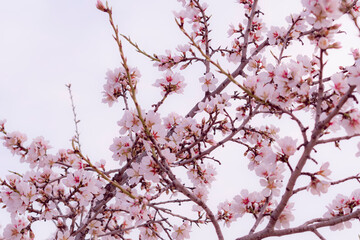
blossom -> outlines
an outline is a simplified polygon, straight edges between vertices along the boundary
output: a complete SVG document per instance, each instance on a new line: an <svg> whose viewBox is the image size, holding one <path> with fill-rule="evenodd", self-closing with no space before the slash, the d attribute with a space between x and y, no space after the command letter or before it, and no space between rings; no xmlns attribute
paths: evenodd
<svg viewBox="0 0 360 240"><path fill-rule="evenodd" d="M175 240L179 240L188 239L190 238L190 231L191 227L188 221L186 221L181 225L180 226L174 225L173 228L173 233L171 235Z"/></svg>
<svg viewBox="0 0 360 240"><path fill-rule="evenodd" d="M351 54L356 62L358 60L360 59L360 53L359 49L351 49Z"/></svg>
<svg viewBox="0 0 360 240"><path fill-rule="evenodd" d="M319 197L321 193L327 193L329 186L330 188L330 183L326 181L322 181L315 177L313 177L309 185L308 184L307 190L310 190L311 193L315 195L319 195Z"/></svg>
<svg viewBox="0 0 360 240"><path fill-rule="evenodd" d="M135 162L136 163L132 163L131 168L129 168L126 170L126 174L129 176L130 180L129 179L129 184L134 184L138 183L142 176L140 173L140 164Z"/></svg>
<svg viewBox="0 0 360 240"><path fill-rule="evenodd" d="M328 38L324 37L321 37L318 41L318 45L322 50L326 50L329 46L329 42Z"/></svg>
<svg viewBox="0 0 360 240"><path fill-rule="evenodd" d="M117 122L117 123L121 128L119 132L121 133L119 134L123 134L127 132L135 132L135 133L141 130L142 126L141 127L141 122L135 110L134 111L126 110L123 115L123 116L120 121Z"/></svg>
<svg viewBox="0 0 360 240"><path fill-rule="evenodd" d="M296 145L297 139L294 139L290 137L286 136L287 137L282 138L277 141L278 145L279 145L282 152L283 153L288 156L291 156L295 154L296 150Z"/></svg>
<svg viewBox="0 0 360 240"><path fill-rule="evenodd" d="M144 176L145 180L151 181L155 183L157 183L160 181L159 172L160 170L158 164L155 163L149 156L145 156L142 160L140 166L139 173Z"/></svg>
<svg viewBox="0 0 360 240"><path fill-rule="evenodd" d="M218 208L217 219L222 220L224 220L224 224L228 227L230 227L230 224L236 220L235 214L232 210L231 205L231 203L227 201L226 202L220 203L218 206Z"/></svg>
<svg viewBox="0 0 360 240"><path fill-rule="evenodd" d="M325 162L327 163L322 164L322 166L321 166L319 171L316 174L320 175L325 178L328 179L328 177L331 173L331 170L329 170L329 164L330 166L329 162Z"/></svg>
<svg viewBox="0 0 360 240"><path fill-rule="evenodd" d="M277 220L276 225L275 223L275 228L279 228L277 229L284 228L289 228L290 224L290 222L294 220L295 219L292 213L293 207L294 207L294 203L288 203L282 212Z"/></svg>
<svg viewBox="0 0 360 240"><path fill-rule="evenodd" d="M23 142L24 142L27 140L27 136L25 134L15 131L17 132L12 132L1 138L5 140L6 141L2 144L10 150L12 154L19 154L24 150L22 146Z"/></svg>
<svg viewBox="0 0 360 240"><path fill-rule="evenodd" d="M176 49L178 51L184 54L190 50L191 46L189 44L186 44L182 45L178 45Z"/></svg>
<svg viewBox="0 0 360 240"><path fill-rule="evenodd" d="M209 192L207 188L205 188L207 187L203 185L199 185L195 187L193 191L194 195L200 199L201 200L205 202L206 202L208 198L208 194Z"/></svg>
<svg viewBox="0 0 360 240"><path fill-rule="evenodd" d="M231 203L231 209L232 211L235 215L235 217L242 217L245 213L249 212L250 213L256 213L260 211L262 205L265 200L263 199L265 199L263 195L257 192L248 193L250 192L244 188L240 193L240 195L236 195Z"/></svg>
<svg viewBox="0 0 360 240"><path fill-rule="evenodd" d="M360 133L360 113L358 109L352 109L348 111L344 114L342 119L341 120L342 126L349 135Z"/></svg>
<svg viewBox="0 0 360 240"><path fill-rule="evenodd" d="M282 28L273 26L270 29L270 30L267 35L269 39L269 44L272 45L278 45L284 41L285 40L284 38L286 34L286 30L283 26Z"/></svg>
<svg viewBox="0 0 360 240"><path fill-rule="evenodd" d="M156 81L153 85L157 87L161 88L162 92L160 93L164 96L166 94L179 93L183 93L184 88L186 85L186 83L184 83L184 77L182 76L178 73L173 73L173 72L169 70L165 73L164 78L158 79Z"/></svg>
<svg viewBox="0 0 360 240"><path fill-rule="evenodd" d="M166 55L162 55L158 56L158 57L160 61L155 63L154 66L157 66L160 71L168 70L175 66L181 61L182 57L178 56L173 56L170 50L166 50ZM178 51L182 52L184 55L188 49L186 45L181 45L183 46L178 46Z"/></svg>
<svg viewBox="0 0 360 240"><path fill-rule="evenodd" d="M59 231L57 234L57 238L55 239L60 240L73 240L76 238L71 236L69 231L64 231L66 232Z"/></svg>
<svg viewBox="0 0 360 240"><path fill-rule="evenodd" d="M131 79L131 83L134 87L137 83L138 82L141 75L138 69L136 68L131 68L128 70L129 76L127 76L127 74L126 70L122 67L121 68L117 68L113 70L108 70L106 74L106 78L107 82L103 85L104 91L103 90L104 97L102 100L103 103L107 103L110 107L112 106L114 102L117 102L117 99L121 96L125 96L126 91L130 90L129 89L129 78Z"/></svg>
<svg viewBox="0 0 360 240"><path fill-rule="evenodd" d="M329 27L334 19L338 19L341 15L340 6L340 1L336 0L302 0L302 2L306 10L307 17L306 19L308 23L312 25L316 28Z"/></svg>
<svg viewBox="0 0 360 240"><path fill-rule="evenodd" d="M360 64L355 64L355 65L348 68L349 75L348 76L348 83L351 85L357 86L357 90L360 91L360 87L359 89L360 83L359 79L360 75Z"/></svg>
<svg viewBox="0 0 360 240"><path fill-rule="evenodd" d="M195 185L199 185L206 184L210 185L215 179L216 172L214 167L212 165L208 164L207 165L203 164L200 164L191 168L190 168L187 174L189 178L194 184Z"/></svg>
<svg viewBox="0 0 360 240"><path fill-rule="evenodd" d="M357 145L358 151L356 154L356 157L360 157L360 143L359 141Z"/></svg>
<svg viewBox="0 0 360 240"><path fill-rule="evenodd" d="M335 92L339 94L343 94L349 89L349 85L348 85L347 81L346 81L343 73L337 73L331 76L331 80L333 83L333 88Z"/></svg>
<svg viewBox="0 0 360 240"><path fill-rule="evenodd" d="M204 77L199 78L200 83L203 83L202 88L203 91L214 91L216 88L216 84L218 81L218 79L214 77L214 75L213 74L209 72L210 73L206 73Z"/></svg>
<svg viewBox="0 0 360 240"><path fill-rule="evenodd" d="M4 234L3 235L5 239L12 240L17 240L24 239L24 238L27 234L28 230L26 230L28 223L29 222L24 219L21 218L17 219L12 219L12 223L7 225L4 230Z"/></svg>
<svg viewBox="0 0 360 240"><path fill-rule="evenodd" d="M25 161L30 163L32 165L30 166L35 166L35 164L39 164L39 166L44 166L46 163L47 162L43 160L46 160L45 156L48 149L51 148L48 141L47 141L41 136L36 138L35 138L29 147L28 150L27 159L26 157Z"/></svg>
<svg viewBox="0 0 360 240"><path fill-rule="evenodd" d="M360 190L356 189L351 193L350 197L345 196L341 194L338 194L334 200L333 199L332 203L327 206L328 211L324 214L324 217L330 217L347 215L353 211L352 209L360 205ZM331 226L330 225L330 229L334 231L337 230L341 230L345 228L343 227L351 228L352 225L350 221L345 221L347 222L341 222L335 225Z"/></svg>
<svg viewBox="0 0 360 240"><path fill-rule="evenodd" d="M122 137L114 138L113 143L109 148L113 153L113 159L115 160L119 160L120 162L121 163L131 156L131 148L133 144L129 136L120 136Z"/></svg>

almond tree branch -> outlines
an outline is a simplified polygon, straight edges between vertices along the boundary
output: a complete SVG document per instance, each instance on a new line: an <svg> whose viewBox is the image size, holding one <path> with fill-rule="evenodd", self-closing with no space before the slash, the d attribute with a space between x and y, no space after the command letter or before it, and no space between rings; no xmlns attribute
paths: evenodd
<svg viewBox="0 0 360 240"><path fill-rule="evenodd" d="M360 177L358 173L357 175L348 177L343 179L331 182L330 181L330 185L336 185L341 183L346 182L350 180L358 180L356 181L360 182ZM309 186L306 186L298 188L293 191L293 194L295 194L299 192L307 189L308 187Z"/></svg>
<svg viewBox="0 0 360 240"><path fill-rule="evenodd" d="M261 105L257 105L255 108L253 113L249 114L246 119L244 119L241 125L237 128L232 130L232 131L233 132L223 139L217 142L216 145L213 146L209 148L195 156L189 159L184 160L179 162L178 165L185 165L189 163L190 163L196 159L199 159L204 156L210 153L220 146L233 139L232 138L240 131L241 131L252 118L256 113L256 111L260 106Z"/></svg>
<svg viewBox="0 0 360 240"><path fill-rule="evenodd" d="M284 236L293 234L298 233L309 232L307 231L313 232L318 229L321 228L325 227L334 226L334 225L354 219L360 218L360 209L357 210L349 214L341 216L337 216L329 218L323 218L317 219L318 223L306 224L301 225L297 227L284 229L282 230L276 230L266 229L257 233L250 235L238 238L235 240L255 240L262 239L267 237L276 236L281 237L279 236Z"/></svg>
<svg viewBox="0 0 360 240"><path fill-rule="evenodd" d="M352 139L352 138L360 136L360 134L354 134L352 135L344 136L332 138L320 140L317 141L317 144L324 144L332 142L339 142L339 141Z"/></svg>
<svg viewBox="0 0 360 240"><path fill-rule="evenodd" d="M77 119L77 115L76 113L75 106L71 89L71 84L67 84L66 86L68 89L68 90L70 97L72 108L74 124L75 124L75 134L74 139L78 146L79 150L81 150L80 137L79 131L78 128L78 123L81 121Z"/></svg>
<svg viewBox="0 0 360 240"><path fill-rule="evenodd" d="M279 204L270 216L270 220L266 228L267 231L273 228L278 218L285 207L288 201L293 194L293 189L295 185L297 179L300 175L304 166L319 138L323 130L323 129L340 110L341 108L346 102L350 96L353 91L355 87L351 86L341 99L338 104L335 108L328 116L328 117L316 124L313 130L310 141L306 144L304 144L304 150L302 156L301 156L295 169L292 173L288 181L285 192L283 195Z"/></svg>

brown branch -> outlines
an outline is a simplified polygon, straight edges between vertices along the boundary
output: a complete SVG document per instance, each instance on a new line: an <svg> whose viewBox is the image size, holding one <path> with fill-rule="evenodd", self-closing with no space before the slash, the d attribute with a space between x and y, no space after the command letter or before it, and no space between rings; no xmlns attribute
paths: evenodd
<svg viewBox="0 0 360 240"><path fill-rule="evenodd" d="M354 179L358 181L359 183L360 181L360 177L358 173L357 175L348 177L343 179L331 182L330 181L330 185L336 185L350 180L354 180ZM307 189L308 187L309 186L306 186L298 188L293 191L293 194L295 194L299 192Z"/></svg>
<svg viewBox="0 0 360 240"><path fill-rule="evenodd" d="M347 215L328 218L323 218L317 219L318 223L311 224L307 225L301 225L297 227L284 229L282 230L272 230L266 229L257 233L250 235L238 238L235 240L255 240L273 236L279 236L277 237L298 233L309 232L307 231L313 232L318 229L321 228L326 227L333 226L340 223L348 221L352 219L359 218L360 216L360 209L357 210Z"/></svg>
<svg viewBox="0 0 360 240"><path fill-rule="evenodd" d="M332 138L320 140L317 141L317 144L324 144L332 142L338 142L344 140L348 140L352 138L360 136L360 134L354 134L352 135L344 136Z"/></svg>

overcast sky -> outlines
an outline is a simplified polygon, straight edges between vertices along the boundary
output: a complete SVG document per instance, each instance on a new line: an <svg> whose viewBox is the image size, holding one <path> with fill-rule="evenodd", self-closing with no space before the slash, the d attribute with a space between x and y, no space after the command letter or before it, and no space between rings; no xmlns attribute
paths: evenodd
<svg viewBox="0 0 360 240"><path fill-rule="evenodd" d="M111 159L111 152L107 149L114 137L118 135L118 128L116 122L122 115L122 104L116 104L111 108L101 103L105 72L119 66L119 56L106 15L95 9L95 0L57 0L13 0L1 2L0 17L0 119L7 119L7 128L10 132L16 130L26 133L30 140L38 136L44 136L55 149L70 147L69 139L74 135L74 125L69 97L65 84L71 83L80 123L80 136L84 152L94 160ZM142 0L124 1L115 0L109 2L113 8L114 16L121 33L131 36L141 47L152 53L163 54L165 49L173 49L180 43L185 43L186 39L176 28L172 11L178 9L180 5L176 0ZM219 201L230 199L251 181L259 181L253 174L247 172L246 163L237 163L238 155L224 155L226 160L218 171L220 181L213 186L214 194L210 195L211 208L215 209ZM160 94L152 85L161 75L142 56L138 56L130 46L125 44L125 51L128 56L130 65L138 67L142 75L139 91L139 97L144 109L159 100ZM209 10L213 15L211 25L215 42L227 42L227 30L230 23L236 24L241 17L235 0L213 1L208 1L210 6ZM284 25L284 17L291 12L298 12L301 8L300 1L276 0L269 1L265 0L259 2L264 11L266 24ZM308 200L303 198L306 194L298 197L299 205L294 207L303 213L296 223L301 223L317 212L319 216L326 211L325 207L340 190L344 194L350 194L357 184L352 183L344 188L337 188L325 201L315 197ZM190 88L185 90L184 96L172 98L162 112L176 111L184 115L202 95ZM326 149L332 157L337 170L344 166L355 166L350 170L344 167L334 179L345 175L355 168L360 169L359 163L354 161L354 151L351 147L345 148L346 156L333 149ZM1 179L7 174L7 170L25 169L4 148L0 146L0 160L3 167L0 171ZM356 239L360 228L359 223L353 222L353 230L332 233L326 230L321 230L328 239ZM231 228L225 232L225 238L230 240L248 232L248 227L244 221L237 225L239 229ZM197 87L200 70L196 69L185 76ZM336 57L334 63L341 61L344 65L349 64L351 59L345 57L349 53L344 51L343 58ZM292 236L291 239L316 239L312 233ZM196 234L191 239L203 239L204 232L193 229ZM6 217L0 217L0 225L7 225ZM311 209L302 209L302 207L314 204L317 206ZM230 186L228 182L234 178L236 182L235 186ZM46 239L43 231L38 239ZM352 33L350 31L346 38L348 42ZM211 233L206 239L215 239ZM234 172L228 172L235 167L239 168ZM224 194L219 196L219 190ZM328 158L329 154L322 157Z"/></svg>

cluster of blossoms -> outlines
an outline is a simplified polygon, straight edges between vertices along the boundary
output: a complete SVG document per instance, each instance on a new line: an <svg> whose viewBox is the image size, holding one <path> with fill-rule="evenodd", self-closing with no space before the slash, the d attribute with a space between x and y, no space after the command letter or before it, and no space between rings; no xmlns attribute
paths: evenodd
<svg viewBox="0 0 360 240"><path fill-rule="evenodd" d="M126 92L129 91L129 81L133 82L131 83L136 86L137 82L138 82L141 75L137 68L130 69L128 70L129 72L130 80L126 71L124 68L117 68L112 71L110 69L106 74L106 79L107 81L105 85L104 83L104 97L102 101L110 106L112 106L114 102L117 102L117 99L126 95Z"/></svg>
<svg viewBox="0 0 360 240"><path fill-rule="evenodd" d="M219 204L218 209L218 219L224 221L227 227L230 227L231 223L235 221L242 216L247 213L251 214L258 217L263 216L269 216L273 211L276 204L271 201L267 200L261 193L255 192L250 193L246 190L242 190L240 194L235 196L232 202L227 202ZM294 203L289 203L281 214L275 226L277 229L284 228L289 228L290 222L295 219L292 213L294 205Z"/></svg>
<svg viewBox="0 0 360 240"><path fill-rule="evenodd" d="M209 39L208 38L208 23L209 17L204 15L206 10L208 7L207 3L200 3L200 1L177 0L183 4L184 9L180 11L175 13L175 17L179 20L179 25L184 26L185 19L191 26L191 31L190 36L197 41L202 45L208 44Z"/></svg>
<svg viewBox="0 0 360 240"><path fill-rule="evenodd" d="M109 149L113 153L112 159L119 165L119 169L107 169L104 160L94 163L82 153L79 142L73 140L71 148L52 154L50 144L42 137L35 138L27 145L27 136L18 132L6 132L5 121L0 121L0 130L4 146L31 169L24 174L12 174L1 180L0 198L2 204L11 215L11 223L5 226L3 236L7 239L34 239L32 225L38 221L53 221L56 227L54 239L124 239L134 234L132 230L138 229L139 239L153 240L166 238L178 240L189 239L192 226L212 223L218 239L223 240L221 221L229 228L234 221L239 221L247 213L255 219L249 235L240 239L246 240L285 235L295 232L311 231L317 234L317 221L335 231L351 224L347 220L340 220L344 215L359 219L359 210L355 210L360 204L360 193L358 189L348 197L339 194L329 207L323 218L317 218L290 230L290 222L295 221L294 204L291 197L298 192L307 190L314 195L326 194L330 186L353 180L360 180L358 174L335 182L330 182L330 162L323 163L315 172L304 172L304 166L320 162L313 158L314 148L320 144L337 144L343 140L360 136L360 114L356 98L360 88L360 56L358 48L351 51L355 63L347 67L341 67L339 72L325 76L326 54L341 47L335 40L341 26L336 22L344 13L356 18L359 11L358 1L318 0L302 0L305 10L300 14L292 14L286 19L289 27L271 27L268 31L262 20L262 14L256 0L238 0L244 11L244 22L230 26L229 37L233 38L230 46L224 48L210 46L208 5L197 0L178 0L184 8L175 14L178 26L190 42L177 46L178 55L167 49L166 55L148 54L126 38L141 53L155 62L154 66L163 73L163 77L155 81L154 86L160 89L163 99L148 110L142 108L136 97L140 75L138 69L129 67L123 52L121 41L112 19L112 9L97 0L97 9L109 14L122 60L122 66L106 74L103 102L111 106L121 98L126 106L118 123L119 131ZM222 199L215 214L208 205L211 186L216 179L219 160L214 152L230 143L238 144L245 158L249 160L248 167L259 179L260 191L241 190L231 201ZM159 110L164 101L174 93L180 94L185 91L185 77L173 70L181 63L180 71L184 71L193 63L204 64L204 74L198 77L201 84L203 99L196 104L185 117L172 112L164 117ZM300 55L288 59L284 53L296 41L312 45L315 53L312 57ZM297 126L299 133L284 133L281 124L269 125L266 120L258 122L259 117L263 120L266 116L274 122L286 117ZM223 69L218 60L223 57L240 66L232 73ZM301 175L309 178L305 186L297 186L297 180ZM233 92L223 90L231 82L238 88ZM259 224L268 221L265 230L256 230ZM219 78L214 72L224 75L225 80L218 85ZM308 121L299 120L309 116ZM268 49L272 57L267 58Z"/></svg>
<svg viewBox="0 0 360 240"><path fill-rule="evenodd" d="M247 16L253 12L253 17L251 20L251 27L246 29L249 31L245 33L245 27L243 27L248 25L248 19L244 19L242 23L237 24L237 28L236 29L232 23L228 31L228 35L234 37L232 41L231 48L226 50L227 59L228 61L236 64L243 60L243 51L246 51L248 47L252 45L254 46L253 50L255 50L258 45L260 41L264 40L265 34L267 30L260 16L260 10L258 6L254 9L252 8L253 2L251 1L239 1L240 4L243 5L245 12L245 16Z"/></svg>
<svg viewBox="0 0 360 240"><path fill-rule="evenodd" d="M271 27L267 35L268 39L270 45L275 46L275 45L281 47L285 46L285 47L289 46L290 43L291 45L291 40L295 40L300 38L302 32L304 32L307 28L306 22L303 16L303 14L298 15L296 14L291 14L290 16L286 17L286 20L289 25L289 28L287 29L284 27L271 26Z"/></svg>
<svg viewBox="0 0 360 240"><path fill-rule="evenodd" d="M318 175L328 180L329 180L328 176L331 174L331 170L327 169L329 168L329 162L326 162L321 166L319 171L314 174L310 175L311 179L311 182L307 188L309 190L310 188L310 192L315 195L319 195L319 197L321 193L326 193L331 184L328 181L324 180L320 180L315 176Z"/></svg>
<svg viewBox="0 0 360 240"><path fill-rule="evenodd" d="M356 207L360 205L360 191L358 188L357 190L353 191L351 195L348 197L341 194L338 194L334 200L333 199L332 203L327 206L328 211L324 214L324 217L344 216L353 212ZM350 221L346 221L348 222L342 222L337 224L330 227L331 230L343 230L344 226L350 229L352 225Z"/></svg>
<svg viewBox="0 0 360 240"><path fill-rule="evenodd" d="M31 170L22 175L16 174L6 176L6 180L2 180L2 189L0 193L1 200L12 217L12 223L6 226L4 230L4 237L7 239L33 239L33 233L30 226L35 222L39 221L54 220L57 224L63 230L55 235L67 234L63 231L68 230L64 225L65 221L63 216L72 216L73 221L79 221L78 211L85 212L91 207L91 203L101 199L104 192L103 186L104 182L93 173L87 170L88 167L80 157L72 151L61 150L55 155L49 153L50 146L47 141L40 137L34 139L29 146L26 146L26 136L17 132L6 133L3 126L4 140L4 145L11 150L15 154L20 155L22 160L29 164ZM59 208L59 204L63 205Z"/></svg>
<svg viewBox="0 0 360 240"><path fill-rule="evenodd" d="M162 91L161 93L163 96L166 95L173 93L183 93L184 88L186 85L184 82L184 77L182 76L178 73L173 73L172 71L168 70L164 75L164 77L160 79L157 80L154 84L154 86L159 87Z"/></svg>

